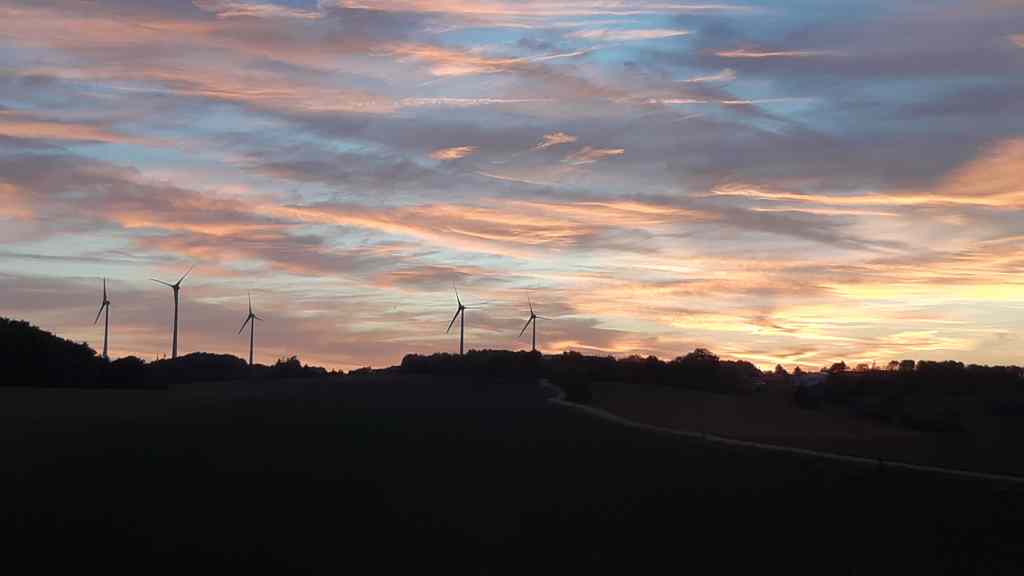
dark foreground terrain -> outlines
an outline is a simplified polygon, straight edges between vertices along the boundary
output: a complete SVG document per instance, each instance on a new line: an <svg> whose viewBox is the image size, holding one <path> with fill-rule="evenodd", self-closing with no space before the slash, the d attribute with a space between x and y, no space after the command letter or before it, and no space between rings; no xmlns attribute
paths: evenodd
<svg viewBox="0 0 1024 576"><path fill-rule="evenodd" d="M326 381L189 385L158 391L0 389L0 434L5 564L28 559L34 573L53 566L145 572L233 568L382 571L400 567L482 573L531 571L716 572L739 566L829 573L934 572L1020 573L1024 488L1018 485L871 468L805 457L732 448L624 428L548 403L539 386L392 377Z"/></svg>

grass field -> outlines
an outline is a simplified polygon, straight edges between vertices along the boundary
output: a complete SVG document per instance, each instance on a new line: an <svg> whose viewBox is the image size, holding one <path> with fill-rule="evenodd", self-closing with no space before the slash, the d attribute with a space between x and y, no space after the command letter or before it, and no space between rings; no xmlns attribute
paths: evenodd
<svg viewBox="0 0 1024 576"><path fill-rule="evenodd" d="M902 462L1024 476L1024 461L1017 451L1007 452L1004 446L996 446L966 433L958 434L926 432L853 416L838 408L801 409L794 401L792 390L787 388L766 389L750 394L716 394L695 390L616 382L597 382L590 385L592 396L589 404L630 420L666 428L708 433L742 440Z"/></svg>
<svg viewBox="0 0 1024 576"><path fill-rule="evenodd" d="M1024 491L1016 486L908 472L874 470L794 455L764 453L631 430L548 404L538 386L402 377L355 380L191 385L155 392L0 389L4 506L6 559L29 558L35 568L96 566L139 572L204 568L323 570L416 568L478 573L571 570L635 572L696 569L710 562L714 571L744 566L864 573L893 570L1016 573L1023 556L1018 542L1024 516Z"/></svg>

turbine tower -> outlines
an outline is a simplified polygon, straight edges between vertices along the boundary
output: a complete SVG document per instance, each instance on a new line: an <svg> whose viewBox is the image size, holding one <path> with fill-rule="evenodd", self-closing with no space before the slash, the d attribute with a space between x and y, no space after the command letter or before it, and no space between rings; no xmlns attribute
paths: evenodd
<svg viewBox="0 0 1024 576"><path fill-rule="evenodd" d="M457 289L453 287L457 300L458 308L450 323L446 333L449 333L456 319L460 319L460 347L459 354L464 355L464 344L465 310L479 307L485 303L480 303L470 306L464 305L461 301Z"/></svg>
<svg viewBox="0 0 1024 576"><path fill-rule="evenodd" d="M110 302L108 298L106 287L106 280L104 277L103 282L103 293L101 305L94 321L94 325L98 322L100 315L105 312L104 339L102 357L105 359L109 359L108 354L109 319L109 310Z"/></svg>
<svg viewBox="0 0 1024 576"><path fill-rule="evenodd" d="M530 311L530 315L519 336L521 338L526 329L532 324L533 325L532 336L532 351L537 352L536 343L536 321L538 318L548 320L550 319L548 318L536 315L532 305L532 300L528 298L529 307Z"/></svg>
<svg viewBox="0 0 1024 576"><path fill-rule="evenodd" d="M170 287L173 291L174 307L173 326L172 349L172 359L177 358L178 322L179 292L182 281L187 277L194 267L194 264L174 284L151 278L151 280L160 284Z"/></svg>
<svg viewBox="0 0 1024 576"><path fill-rule="evenodd" d="M249 295L249 304L248 315L242 325L238 333L240 335L248 323L250 327L250 337L249 360L249 365L253 366L254 334L255 320L263 321L264 320L253 313L251 293Z"/></svg>

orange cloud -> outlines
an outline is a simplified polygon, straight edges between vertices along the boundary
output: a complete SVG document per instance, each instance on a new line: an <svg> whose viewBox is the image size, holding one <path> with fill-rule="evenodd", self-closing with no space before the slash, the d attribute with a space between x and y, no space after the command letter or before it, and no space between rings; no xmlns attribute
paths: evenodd
<svg viewBox="0 0 1024 576"><path fill-rule="evenodd" d="M445 77L495 73L521 67L527 63L527 58L494 58L471 52L449 49L438 46L419 44L404 44L390 48L389 53L395 56L400 60L414 60L428 63L430 73L435 76Z"/></svg>
<svg viewBox="0 0 1024 576"><path fill-rule="evenodd" d="M714 189L711 194L715 196L733 196L764 200L818 204L824 206L857 207L872 206L901 207L934 205L973 206L995 208L1024 208L1024 189L1019 176L1024 166L1024 139L1012 139L995 144L976 158L950 174L931 190L897 190L887 193L839 195L807 194L776 190L771 190L737 184L724 186Z"/></svg>
<svg viewBox="0 0 1024 576"><path fill-rule="evenodd" d="M351 206L283 206L268 204L260 205L255 212L293 221L352 226L398 235L409 236L447 248L515 257L527 257L534 246L555 249L569 248L600 231L615 228L643 228L689 220L707 219L705 215L691 211L632 202L599 202L565 203L516 201L491 201L486 206L437 204L375 209Z"/></svg>
<svg viewBox="0 0 1024 576"><path fill-rule="evenodd" d="M407 43L383 47L380 51L396 57L398 61L414 61L426 63L431 75L439 77L454 77L514 71L528 71L532 63L580 56L588 53L592 50L580 50L564 53L558 53L532 57L498 57L488 56L473 50L460 50L427 44L413 44Z"/></svg>
<svg viewBox="0 0 1024 576"><path fill-rule="evenodd" d="M542 138L541 142L536 145L532 150L539 150L562 144L571 143L576 141L578 137L561 132L554 132L556 133L545 134Z"/></svg>
<svg viewBox="0 0 1024 576"><path fill-rule="evenodd" d="M140 142L138 139L109 131L87 124L56 122L37 119L9 111L0 110L0 135L17 138L77 141L85 141L111 143Z"/></svg>
<svg viewBox="0 0 1024 576"><path fill-rule="evenodd" d="M430 154L431 158L438 160L454 160L466 157L474 153L478 148L474 146L461 146L459 147L446 148L436 150Z"/></svg>
<svg viewBox="0 0 1024 576"><path fill-rule="evenodd" d="M1010 37L1012 42L1018 46L1024 48L1024 34L1017 34Z"/></svg>
<svg viewBox="0 0 1024 576"><path fill-rule="evenodd" d="M0 182L0 217L23 220L32 218L33 214L32 208L25 200L14 185Z"/></svg>

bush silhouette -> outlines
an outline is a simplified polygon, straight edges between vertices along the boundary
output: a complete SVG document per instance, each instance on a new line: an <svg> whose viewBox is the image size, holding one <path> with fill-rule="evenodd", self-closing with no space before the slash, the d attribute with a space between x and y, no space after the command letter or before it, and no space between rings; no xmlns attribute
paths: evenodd
<svg viewBox="0 0 1024 576"><path fill-rule="evenodd" d="M2 379L6 385L23 386L67 387L74 386L90 387L96 385L97 377L104 363L87 344L74 342L61 338L23 321L0 318L0 342L4 343L0 351L0 361L5 368L6 377Z"/></svg>

